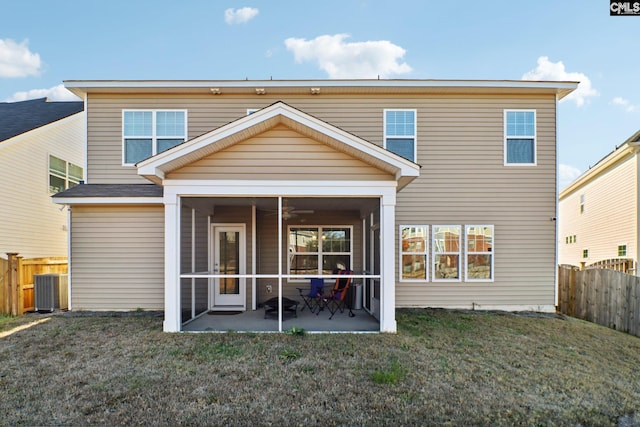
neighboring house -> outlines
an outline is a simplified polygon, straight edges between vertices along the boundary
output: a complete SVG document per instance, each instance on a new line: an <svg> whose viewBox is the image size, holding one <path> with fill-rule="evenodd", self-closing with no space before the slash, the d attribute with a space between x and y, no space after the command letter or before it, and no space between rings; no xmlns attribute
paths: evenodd
<svg viewBox="0 0 640 427"><path fill-rule="evenodd" d="M0 257L6 257L6 253L15 252L26 258L64 256L68 255L67 213L51 200L51 195L76 185L82 180L85 160L85 122L83 102L50 102L44 98L33 100L0 104L0 205Z"/></svg>
<svg viewBox="0 0 640 427"><path fill-rule="evenodd" d="M252 310L276 292L292 298L311 276L330 279L339 265L354 271L354 281L364 281L362 307L378 319L380 331L396 331L396 307L431 307L555 311L556 285L556 102L576 88L576 82L397 80L271 81L66 81L66 87L85 100L87 107L87 183L54 196L57 203L71 205L71 308L86 310L164 310L164 331L181 331L187 321L214 309Z"/></svg>
<svg viewBox="0 0 640 427"><path fill-rule="evenodd" d="M639 174L640 130L561 191L559 197L559 263L584 267L598 263L615 266L615 260L631 260L630 268L634 268L638 261L639 221L638 211L640 200Z"/></svg>

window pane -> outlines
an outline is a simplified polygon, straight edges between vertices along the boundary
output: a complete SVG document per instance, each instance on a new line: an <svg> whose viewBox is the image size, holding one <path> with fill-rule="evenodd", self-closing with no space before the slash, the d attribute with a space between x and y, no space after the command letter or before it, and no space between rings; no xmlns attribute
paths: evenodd
<svg viewBox="0 0 640 427"><path fill-rule="evenodd" d="M349 252L351 244L350 241L350 229L336 228L324 228L322 234L322 248L323 252Z"/></svg>
<svg viewBox="0 0 640 427"><path fill-rule="evenodd" d="M467 250L470 252L492 252L492 247L493 231L492 227L475 227L471 226L467 228L467 233L466 237L467 245Z"/></svg>
<svg viewBox="0 0 640 427"><path fill-rule="evenodd" d="M124 111L124 137L141 136L152 136L152 111Z"/></svg>
<svg viewBox="0 0 640 427"><path fill-rule="evenodd" d="M527 164L534 163L534 139L507 139L507 163L523 163Z"/></svg>
<svg viewBox="0 0 640 427"><path fill-rule="evenodd" d="M125 139L125 163L129 164L133 164L145 159L151 157L152 153L152 139Z"/></svg>
<svg viewBox="0 0 640 427"><path fill-rule="evenodd" d="M409 160L414 161L414 139L410 138L398 139L395 138L391 139L387 139L386 146L387 150L399 155Z"/></svg>
<svg viewBox="0 0 640 427"><path fill-rule="evenodd" d="M294 275L318 275L318 255L291 255L290 270L289 274Z"/></svg>
<svg viewBox="0 0 640 427"><path fill-rule="evenodd" d="M459 262L459 255L454 255L450 254L448 255L439 255L435 257L434 268L434 277L437 279L460 279Z"/></svg>
<svg viewBox="0 0 640 427"><path fill-rule="evenodd" d="M74 180L78 181L83 179L83 168L78 166L71 163L69 163L69 177Z"/></svg>
<svg viewBox="0 0 640 427"><path fill-rule="evenodd" d="M336 274L338 270L350 269L351 267L350 255L322 255L322 263L323 267L322 274Z"/></svg>
<svg viewBox="0 0 640 427"><path fill-rule="evenodd" d="M51 155L49 157L49 168L50 172L55 172L60 175L65 176L66 176L67 172L66 167L67 162L66 161Z"/></svg>
<svg viewBox="0 0 640 427"><path fill-rule="evenodd" d="M61 191L65 190L65 179L53 175L49 175L49 191L53 193L57 193Z"/></svg>
<svg viewBox="0 0 640 427"><path fill-rule="evenodd" d="M533 111L507 111L507 136L535 136L535 115Z"/></svg>
<svg viewBox="0 0 640 427"><path fill-rule="evenodd" d="M318 253L318 228L290 228L289 238L290 252L300 253L305 252Z"/></svg>
<svg viewBox="0 0 640 427"><path fill-rule="evenodd" d="M156 114L156 134L159 136L177 136L184 137L185 133L185 113L182 111L158 111Z"/></svg>
<svg viewBox="0 0 640 427"><path fill-rule="evenodd" d="M402 255L402 279L426 279L426 255Z"/></svg>
<svg viewBox="0 0 640 427"><path fill-rule="evenodd" d="M491 279L491 259L492 255L467 255L467 279Z"/></svg>
<svg viewBox="0 0 640 427"><path fill-rule="evenodd" d="M158 153L165 151L177 145L178 145L185 141L182 139L159 139L157 142L158 145L157 150Z"/></svg>
<svg viewBox="0 0 640 427"><path fill-rule="evenodd" d="M433 230L434 236L433 244L435 252L459 252L459 243L461 230L459 226L434 226Z"/></svg>
<svg viewBox="0 0 640 427"><path fill-rule="evenodd" d="M402 252L426 252L426 245L427 231L426 227L412 227L408 226L402 228L401 232L402 244Z"/></svg>
<svg viewBox="0 0 640 427"><path fill-rule="evenodd" d="M387 136L415 136L415 111L404 111L392 110L390 111L386 111L386 127L385 132Z"/></svg>

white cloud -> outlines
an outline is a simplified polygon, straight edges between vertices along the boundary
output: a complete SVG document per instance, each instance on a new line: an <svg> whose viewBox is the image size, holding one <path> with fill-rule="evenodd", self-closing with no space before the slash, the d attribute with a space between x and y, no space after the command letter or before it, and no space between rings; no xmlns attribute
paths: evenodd
<svg viewBox="0 0 640 427"><path fill-rule="evenodd" d="M616 97L610 102L614 105L616 105L622 107L626 112L630 112L631 113L640 111L640 105L636 105L632 104L631 103L630 101L621 97Z"/></svg>
<svg viewBox="0 0 640 427"><path fill-rule="evenodd" d="M569 165L563 164L559 164L558 169L559 179L560 185L561 183L561 188L573 181L581 175L581 171L577 168Z"/></svg>
<svg viewBox="0 0 640 427"><path fill-rule="evenodd" d="M398 62L404 57L406 50L385 40L375 41L356 42L350 43L344 40L350 36L347 34L338 34L334 35L323 35L309 41L299 38L289 38L284 41L287 49L293 52L296 63L316 61L320 68L328 74L329 78L338 79L387 77L393 75L409 73L413 70L406 62Z"/></svg>
<svg viewBox="0 0 640 427"><path fill-rule="evenodd" d="M0 39L0 78L8 78L23 77L38 74L42 65L39 54L31 52L28 47L28 39L18 44L13 39Z"/></svg>
<svg viewBox="0 0 640 427"><path fill-rule="evenodd" d="M79 98L64 87L65 86L61 84L48 89L35 89L27 91L14 93L11 97L5 100L5 102L15 102L46 97L53 101L76 101L80 100Z"/></svg>
<svg viewBox="0 0 640 427"><path fill-rule="evenodd" d="M225 22L230 25L246 23L257 16L259 12L258 8L244 7L240 9L236 9L230 8L225 10Z"/></svg>
<svg viewBox="0 0 640 427"><path fill-rule="evenodd" d="M560 61L553 63L545 55L538 58L536 68L524 74L522 80L541 80L564 81L579 81L578 88L562 100L574 101L578 107L582 106L587 102L587 98L599 95L598 91L592 87L590 79L585 74L578 72L567 72L563 63Z"/></svg>

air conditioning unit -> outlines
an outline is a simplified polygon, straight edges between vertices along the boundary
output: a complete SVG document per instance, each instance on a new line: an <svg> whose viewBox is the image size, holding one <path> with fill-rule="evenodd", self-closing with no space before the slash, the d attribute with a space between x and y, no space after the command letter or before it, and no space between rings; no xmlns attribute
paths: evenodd
<svg viewBox="0 0 640 427"><path fill-rule="evenodd" d="M68 274L40 274L34 276L34 289L35 311L53 311L56 309L68 309Z"/></svg>

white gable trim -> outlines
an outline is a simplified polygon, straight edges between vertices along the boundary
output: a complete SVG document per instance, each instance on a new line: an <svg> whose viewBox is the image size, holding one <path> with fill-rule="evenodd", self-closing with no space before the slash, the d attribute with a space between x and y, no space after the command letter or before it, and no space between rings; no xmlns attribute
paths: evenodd
<svg viewBox="0 0 640 427"><path fill-rule="evenodd" d="M171 171L191 163L243 140L263 132L279 123L283 123L295 126L299 125L310 132L326 137L335 142L336 149L340 149L359 159L394 175L395 179L399 181L403 178L411 179L419 176L419 165L414 163L380 147L342 130L283 103L279 102L198 137L148 159L138 163L138 174L146 177L153 182L160 183L165 179L167 173ZM403 180L402 186L406 185Z"/></svg>

